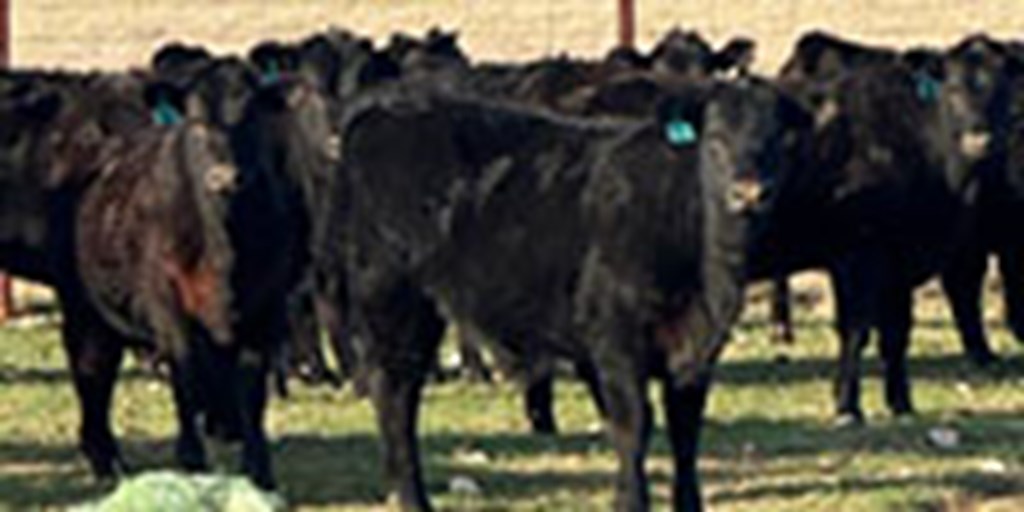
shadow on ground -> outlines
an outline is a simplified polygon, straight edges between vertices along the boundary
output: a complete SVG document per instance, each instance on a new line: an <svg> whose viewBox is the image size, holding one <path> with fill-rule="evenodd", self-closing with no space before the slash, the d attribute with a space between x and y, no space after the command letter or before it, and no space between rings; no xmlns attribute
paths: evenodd
<svg viewBox="0 0 1024 512"><path fill-rule="evenodd" d="M929 445L926 432L935 424L934 418L876 423L866 428L835 430L823 422L746 417L726 424L713 424L709 427L703 479L713 488L723 487L710 495L712 502L740 502L770 497L783 499L808 493L858 491L890 488L895 490L934 486L987 498L1024 494L1024 476L1019 473L992 474L964 469L933 476L916 474L897 476L844 471L865 455L907 454L944 460L988 457L1024 461L1024 417L1007 413L964 417L955 424L964 436L960 447L941 451ZM586 469L560 471L533 465L531 470L510 470L508 466L542 456L588 456L596 453L610 461L610 449L599 434L567 433L557 437L541 437L525 434L478 434L466 433L423 435L428 485L433 494L445 493L450 477L461 474L477 481L487 490L488 499L509 504L553 493L591 494L610 490L611 474L588 465ZM383 499L375 436L368 433L332 436L288 434L275 444L275 459L281 483L290 502L300 505L370 505ZM88 476L72 445L44 445L0 443L0 508L61 507L94 497L110 487L96 483ZM123 448L136 469L152 469L172 465L172 446L166 441L127 439ZM667 460L668 446L659 430L652 445L652 455ZM234 466L234 452L216 448L216 462L226 470ZM458 454L473 450L487 454L489 462L466 463ZM658 470L651 475L655 483L667 484L668 475ZM808 471L819 471L821 478L807 478ZM830 474L843 476L837 480L822 477Z"/></svg>

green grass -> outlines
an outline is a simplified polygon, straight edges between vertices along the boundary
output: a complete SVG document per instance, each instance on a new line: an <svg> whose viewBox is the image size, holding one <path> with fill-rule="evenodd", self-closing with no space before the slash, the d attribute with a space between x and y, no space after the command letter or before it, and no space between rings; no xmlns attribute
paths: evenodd
<svg viewBox="0 0 1024 512"><path fill-rule="evenodd" d="M702 465L706 495L712 510L743 511L984 510L994 500L1013 510L1024 509L1024 368L1021 349L1001 330L996 330L997 349L1009 359L999 370L981 373L961 360L953 330L939 318L915 329L912 370L919 416L911 420L894 420L885 415L874 354L864 392L869 427L837 431L830 424L830 384L836 342L826 324L817 318L804 318L796 347L769 345L764 328L751 324L740 329L721 369L711 405ZM528 435L514 385L447 384L430 387L421 426L428 485L438 505L449 510L606 510L611 499L610 476L616 462L602 436L594 431L596 417L580 385L566 382L557 389L562 435L551 439ZM0 330L0 509L56 509L101 494L106 488L93 482L75 449L77 411L54 326ZM275 439L275 460L285 495L300 508L319 510L378 510L383 496L371 409L348 391L303 388L296 383L292 400L274 402L269 424ZM168 389L128 364L117 394L116 424L129 459L141 469L171 466L173 424ZM667 444L660 430L656 433L649 462L658 509L666 509L670 470ZM929 445L926 433L935 426L953 427L963 436L959 447L942 450ZM480 496L457 496L448 491L450 478L462 475L476 480L484 490ZM228 471L236 461L232 448L214 447L217 467ZM776 360L782 351L791 359L787 364Z"/></svg>

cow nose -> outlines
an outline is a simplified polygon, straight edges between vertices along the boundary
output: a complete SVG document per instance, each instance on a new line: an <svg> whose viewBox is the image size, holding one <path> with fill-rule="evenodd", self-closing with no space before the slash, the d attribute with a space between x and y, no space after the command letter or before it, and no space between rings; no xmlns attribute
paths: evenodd
<svg viewBox="0 0 1024 512"><path fill-rule="evenodd" d="M728 210L733 213L738 213L748 211L757 205L762 195L763 189L762 185L758 180L747 178L733 181L730 185L726 200Z"/></svg>
<svg viewBox="0 0 1024 512"><path fill-rule="evenodd" d="M328 158L334 161L340 160L341 154L341 138L337 135L331 135L326 142L326 151Z"/></svg>
<svg viewBox="0 0 1024 512"><path fill-rule="evenodd" d="M204 179L207 190L212 193L219 194L232 192L236 188L238 175L237 169L234 166L226 164L218 164L209 168L206 173Z"/></svg>
<svg viewBox="0 0 1024 512"><path fill-rule="evenodd" d="M990 133L986 131L969 131L960 135L960 150L963 155L970 159L977 159L982 157L985 153L988 147L991 137Z"/></svg>

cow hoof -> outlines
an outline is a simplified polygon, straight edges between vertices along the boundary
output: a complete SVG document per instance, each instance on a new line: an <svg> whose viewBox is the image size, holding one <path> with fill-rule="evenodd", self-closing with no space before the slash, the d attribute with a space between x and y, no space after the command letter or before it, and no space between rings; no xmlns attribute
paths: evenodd
<svg viewBox="0 0 1024 512"><path fill-rule="evenodd" d="M120 454L116 454L111 456L96 457L92 456L87 456L92 473L98 482L115 481L131 473L131 469Z"/></svg>
<svg viewBox="0 0 1024 512"><path fill-rule="evenodd" d="M968 357L971 363L976 367L980 369L987 369L996 365L1001 359L989 350L984 352L977 352L969 353Z"/></svg>
<svg viewBox="0 0 1024 512"><path fill-rule="evenodd" d="M552 423L534 423L532 426L532 432L537 435L548 436L553 436L558 434L558 429L556 424Z"/></svg>
<svg viewBox="0 0 1024 512"><path fill-rule="evenodd" d="M858 413L841 413L833 420L833 427L837 429L849 429L861 427L865 424L865 420L862 414Z"/></svg>
<svg viewBox="0 0 1024 512"><path fill-rule="evenodd" d="M93 477L97 485L101 486L116 485L121 479L125 478L130 474L130 470L126 465L114 463L104 468L93 468Z"/></svg>
<svg viewBox="0 0 1024 512"><path fill-rule="evenodd" d="M247 475L252 483L261 490L271 492L275 490L277 486L274 477L268 472L259 471L255 472L251 472Z"/></svg>
<svg viewBox="0 0 1024 512"><path fill-rule="evenodd" d="M207 472L209 468L204 454L179 450L177 457L179 466L186 472L191 473L200 473Z"/></svg>
<svg viewBox="0 0 1024 512"><path fill-rule="evenodd" d="M903 419L910 419L914 418L915 414L913 407L908 404L904 404L892 407L892 414L894 418Z"/></svg>
<svg viewBox="0 0 1024 512"><path fill-rule="evenodd" d="M528 411L527 414L531 425L532 433L540 435L554 435L558 433L558 429L556 421L552 414L539 411Z"/></svg>

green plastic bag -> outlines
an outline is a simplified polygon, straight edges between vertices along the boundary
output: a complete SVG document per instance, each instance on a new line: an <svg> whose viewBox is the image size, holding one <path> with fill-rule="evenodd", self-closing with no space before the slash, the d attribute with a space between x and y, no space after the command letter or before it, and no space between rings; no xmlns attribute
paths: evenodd
<svg viewBox="0 0 1024 512"><path fill-rule="evenodd" d="M96 502L73 508L72 512L179 512L184 511L207 512L277 512L286 510L285 502L278 495L261 491L244 478L222 475L209 475L195 476L166 471L142 474L122 482L112 494Z"/></svg>

